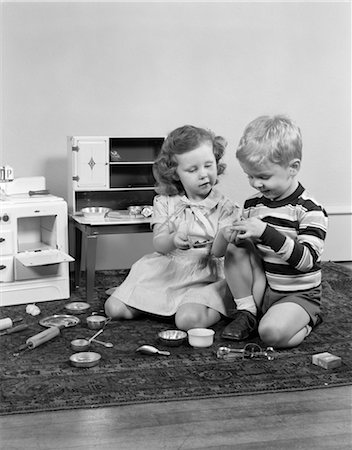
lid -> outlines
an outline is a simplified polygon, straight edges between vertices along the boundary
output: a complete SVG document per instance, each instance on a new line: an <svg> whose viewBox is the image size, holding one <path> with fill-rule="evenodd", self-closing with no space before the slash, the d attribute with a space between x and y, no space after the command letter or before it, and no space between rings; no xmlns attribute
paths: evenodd
<svg viewBox="0 0 352 450"><path fill-rule="evenodd" d="M17 254L16 259L22 264L27 267L40 266L45 265L58 264L58 263L74 261L74 258L67 254L61 251L54 249L50 249L48 250L30 251Z"/></svg>

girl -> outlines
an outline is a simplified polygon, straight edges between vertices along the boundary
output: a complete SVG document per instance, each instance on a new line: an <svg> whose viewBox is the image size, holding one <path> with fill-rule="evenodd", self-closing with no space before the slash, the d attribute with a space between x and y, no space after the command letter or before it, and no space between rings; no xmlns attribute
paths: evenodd
<svg viewBox="0 0 352 450"><path fill-rule="evenodd" d="M234 305L230 292L224 279L223 266L223 255L225 251L223 234L220 230L228 227L239 218L239 208L214 188L220 174L224 173L225 165L220 162L226 145L224 139L207 130L187 125L173 130L164 141L160 154L154 163L154 174L157 181L156 190L159 195L155 197L154 201L152 222L154 253L145 256L133 265L128 276L120 286L107 292L112 295L105 302L105 311L108 317L115 319L132 319L145 312L163 316L175 316L175 323L178 329L186 330L196 327L208 327L220 320L221 315L230 316Z"/></svg>

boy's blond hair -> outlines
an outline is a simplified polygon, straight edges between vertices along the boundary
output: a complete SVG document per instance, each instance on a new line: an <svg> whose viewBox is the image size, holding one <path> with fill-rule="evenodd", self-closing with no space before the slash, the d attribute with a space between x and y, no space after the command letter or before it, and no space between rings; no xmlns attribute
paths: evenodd
<svg viewBox="0 0 352 450"><path fill-rule="evenodd" d="M264 163L267 161L282 166L287 167L293 159L302 159L302 139L299 127L287 117L283 115L276 115L274 116L260 116L247 125L241 138L236 152L236 156L240 162L252 164L256 166Z"/></svg>

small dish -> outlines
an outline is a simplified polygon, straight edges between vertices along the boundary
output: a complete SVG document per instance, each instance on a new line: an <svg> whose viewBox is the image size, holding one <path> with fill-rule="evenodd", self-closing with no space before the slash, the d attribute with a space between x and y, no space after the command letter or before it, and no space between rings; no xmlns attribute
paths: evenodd
<svg viewBox="0 0 352 450"><path fill-rule="evenodd" d="M71 341L71 348L76 352L83 352L89 349L90 345L90 343L87 339L81 338L79 339L75 339Z"/></svg>
<svg viewBox="0 0 352 450"><path fill-rule="evenodd" d="M99 315L94 315L87 317L86 321L89 329L98 329L103 328L105 324L108 319L106 317Z"/></svg>
<svg viewBox="0 0 352 450"><path fill-rule="evenodd" d="M70 312L78 314L80 314L84 313L90 308L90 304L89 304L85 302L72 302L65 305L65 309Z"/></svg>
<svg viewBox="0 0 352 450"><path fill-rule="evenodd" d="M103 207L86 207L81 210L81 211L84 217L88 219L100 219L105 218L105 217L111 210L111 208Z"/></svg>
<svg viewBox="0 0 352 450"><path fill-rule="evenodd" d="M183 331L174 329L168 329L170 330L165 330L158 333L158 335L159 341L168 346L178 346L182 344L186 339L187 337L187 333Z"/></svg>
<svg viewBox="0 0 352 450"><path fill-rule="evenodd" d="M129 206L128 209L129 214L132 215L137 216L135 215L140 215L142 211L142 206Z"/></svg>
<svg viewBox="0 0 352 450"><path fill-rule="evenodd" d="M101 354L94 352L81 352L71 355L69 359L72 365L76 367L81 367L86 368L95 366L100 363L99 362L101 358Z"/></svg>
<svg viewBox="0 0 352 450"><path fill-rule="evenodd" d="M190 345L197 348L205 347L209 347L213 344L214 338L214 334L215 334L214 330L205 328L196 328L188 330L188 340Z"/></svg>
<svg viewBox="0 0 352 450"><path fill-rule="evenodd" d="M78 317L71 315L53 315L44 318L39 321L39 324L45 327L51 327L55 326L61 328L65 328L74 326L80 323L80 319Z"/></svg>

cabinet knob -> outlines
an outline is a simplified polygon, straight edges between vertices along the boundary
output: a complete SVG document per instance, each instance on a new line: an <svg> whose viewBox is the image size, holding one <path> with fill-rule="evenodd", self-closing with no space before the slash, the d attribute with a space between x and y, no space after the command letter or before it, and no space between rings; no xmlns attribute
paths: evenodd
<svg viewBox="0 0 352 450"><path fill-rule="evenodd" d="M5 240L5 238L1 237L0 238L0 243L4 242Z"/></svg>
<svg viewBox="0 0 352 450"><path fill-rule="evenodd" d="M0 265L0 270L6 269L6 266L4 265Z"/></svg>

